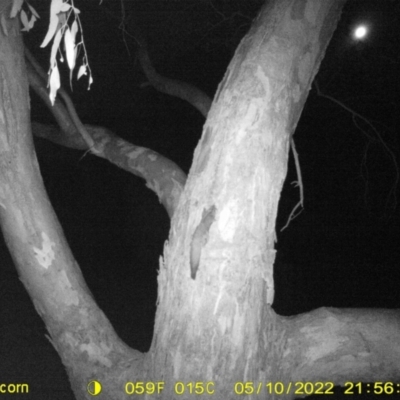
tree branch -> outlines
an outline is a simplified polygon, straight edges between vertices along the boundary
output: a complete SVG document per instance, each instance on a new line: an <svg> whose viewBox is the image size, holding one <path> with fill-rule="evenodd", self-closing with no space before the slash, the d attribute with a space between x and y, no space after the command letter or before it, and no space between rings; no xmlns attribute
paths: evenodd
<svg viewBox="0 0 400 400"><path fill-rule="evenodd" d="M173 162L154 151L146 148L133 145L119 137L106 128L89 125L83 125L78 117L71 101L64 91L63 99L67 98L67 109L57 97L54 106L51 105L45 83L31 61L31 57L27 57L27 70L30 87L40 96L54 116L61 130L36 123L32 123L32 131L35 136L44 138L61 145L80 150L91 150L94 155L106 159L115 165L146 180L146 186L155 192L171 218L175 210L186 181L186 174Z"/></svg>
<svg viewBox="0 0 400 400"><path fill-rule="evenodd" d="M140 64L149 82L156 90L181 99L186 101L194 107L206 118L209 110L211 106L212 100L208 95L198 88L188 83L181 81L167 78L157 73L151 62L148 52L146 42L136 28L135 37L138 43L138 50L137 52Z"/></svg>

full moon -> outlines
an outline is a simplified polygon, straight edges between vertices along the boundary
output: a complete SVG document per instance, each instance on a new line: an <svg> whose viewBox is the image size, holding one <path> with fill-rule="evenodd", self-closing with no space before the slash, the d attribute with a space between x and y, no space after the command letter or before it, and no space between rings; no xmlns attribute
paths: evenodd
<svg viewBox="0 0 400 400"><path fill-rule="evenodd" d="M363 39L367 36L368 30L366 26L365 25L362 25L358 26L354 29L353 34L354 39L358 40L362 40Z"/></svg>

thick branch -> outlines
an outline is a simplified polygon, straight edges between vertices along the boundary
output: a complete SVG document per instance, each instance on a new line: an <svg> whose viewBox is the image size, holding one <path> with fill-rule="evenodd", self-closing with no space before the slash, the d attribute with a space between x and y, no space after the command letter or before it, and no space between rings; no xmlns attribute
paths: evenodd
<svg viewBox="0 0 400 400"><path fill-rule="evenodd" d="M110 387L127 381L128 376L138 376L143 368L144 355L130 348L120 340L106 317L94 301L72 254L46 194L33 146L30 124L28 85L25 68L21 30L17 18L9 19L10 9L2 15L3 29L0 29L0 116L0 222L4 238L19 274L20 278L32 299L36 309L45 322L52 343L58 352L69 375L77 398L84 398L78 393L86 393L87 384L94 376L104 383L104 398L117 398L114 391L110 394Z"/></svg>
<svg viewBox="0 0 400 400"><path fill-rule="evenodd" d="M286 333L286 338L292 349L297 349L289 354L286 361L288 369L293 371L291 375L292 381L314 382L320 381L325 382L328 376L334 377L335 384L343 385L350 381L354 382L361 381L367 382L396 380L400 375L400 310L372 309L349 309L321 308L314 311L296 316L283 319L284 329ZM298 366L293 370L293 365Z"/></svg>
<svg viewBox="0 0 400 400"><path fill-rule="evenodd" d="M147 49L147 47L142 39L140 39L141 43L138 49L138 57L141 65L150 83L156 90L179 98L188 102L193 106L206 118L212 102L209 96L195 86L182 81L167 78L157 73L151 62Z"/></svg>
<svg viewBox="0 0 400 400"><path fill-rule="evenodd" d="M175 163L154 151L146 148L133 145L118 137L106 128L95 126L85 125L85 130L89 133L96 147L95 155L106 159L117 166L146 180L146 186L155 192L171 218L173 214L186 181L186 175ZM29 62L27 62L28 77L30 86L42 99L56 118L61 130L35 123L32 124L32 130L34 135L64 146L81 150L89 150L87 142L82 136L62 102L57 98L54 106L51 105L46 87L43 80Z"/></svg>

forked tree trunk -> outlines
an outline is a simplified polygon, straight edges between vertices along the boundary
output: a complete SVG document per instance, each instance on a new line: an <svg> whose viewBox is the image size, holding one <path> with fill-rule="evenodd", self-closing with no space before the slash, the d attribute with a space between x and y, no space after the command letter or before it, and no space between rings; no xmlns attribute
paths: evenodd
<svg viewBox="0 0 400 400"><path fill-rule="evenodd" d="M0 217L4 236L22 280L46 326L67 370L77 399L93 398L86 391L88 380L97 379L104 385L99 399L127 399L126 391L132 392L136 381L150 382L147 386L137 385L139 391L144 388L143 398L182 399L193 398L192 393L201 394L202 398L229 399L245 393L247 398L293 398L302 394L296 381L319 380L323 382L383 378L390 379L400 375L400 325L397 311L347 311L323 309L290 319L277 316L271 308L274 296L273 273L276 213L281 189L286 173L289 144L314 77L337 22L344 0L272 0L265 6L237 50L214 99L184 192L173 218L169 240L160 264L158 305L154 337L150 351L145 355L128 348L117 337L108 321L95 304L70 251L43 188L30 133L27 83L18 24L8 19L9 10L3 8L4 17L0 31ZM315 387L325 392L331 387ZM392 350L386 351L389 342Z"/></svg>

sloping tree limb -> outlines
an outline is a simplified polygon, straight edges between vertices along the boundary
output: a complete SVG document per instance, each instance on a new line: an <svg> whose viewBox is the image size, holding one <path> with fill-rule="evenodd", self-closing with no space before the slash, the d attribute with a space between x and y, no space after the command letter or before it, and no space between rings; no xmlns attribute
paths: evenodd
<svg viewBox="0 0 400 400"><path fill-rule="evenodd" d="M32 63L32 56L27 55L26 60L28 76L30 86L42 99L52 113L60 127L60 130L55 127L51 127L36 123L32 123L32 130L34 135L73 149L88 150L97 156L106 159L115 165L146 180L147 187L154 191L166 209L170 217L172 217L186 181L186 175L175 163L152 150L142 147L133 145L119 137L106 128L92 125L83 125L77 115L72 103L67 94L63 90L63 98L67 98L66 106L57 98L54 106L51 105L46 84Z"/></svg>
<svg viewBox="0 0 400 400"><path fill-rule="evenodd" d="M10 18L10 9L6 8L0 16L6 28L0 30L0 116L0 216L0 223L4 240L9 250L20 279L30 296L37 312L45 322L50 341L58 352L64 365L68 371L73 389L78 394L81 387L87 388L89 371L100 380L111 379L115 382L122 377L126 382L129 376L139 377L144 368L145 354L130 348L119 338L108 319L95 302L72 253L45 191L33 145L30 120L28 84L24 59L21 29L17 18ZM115 398L111 393L102 398ZM88 398L76 395L79 399Z"/></svg>
<svg viewBox="0 0 400 400"><path fill-rule="evenodd" d="M156 90L169 95L177 97L188 102L194 107L206 118L209 110L211 106L212 100L207 94L195 86L179 80L171 79L164 77L157 73L151 62L148 52L146 43L144 39L140 34L136 28L135 31L135 37L138 44L138 48L137 53L139 61L146 76L150 83Z"/></svg>

